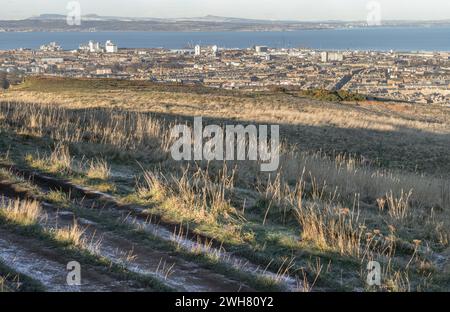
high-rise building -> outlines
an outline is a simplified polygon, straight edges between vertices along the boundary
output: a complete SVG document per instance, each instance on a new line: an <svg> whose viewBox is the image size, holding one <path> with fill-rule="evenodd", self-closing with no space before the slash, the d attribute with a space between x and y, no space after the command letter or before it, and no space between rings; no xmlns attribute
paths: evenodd
<svg viewBox="0 0 450 312"><path fill-rule="evenodd" d="M105 49L106 53L116 53L118 52L118 48L116 44L114 44L111 40L107 40L109 41L106 41L105 45Z"/></svg>
<svg viewBox="0 0 450 312"><path fill-rule="evenodd" d="M100 43L96 42L95 42L91 40L88 44L89 48L89 52L93 53L97 53L102 51L101 46L100 48Z"/></svg>
<svg viewBox="0 0 450 312"><path fill-rule="evenodd" d="M342 53L334 52L327 52L325 51L321 53L321 58L322 62L326 63L329 62L340 62L344 60L344 57Z"/></svg>
<svg viewBox="0 0 450 312"><path fill-rule="evenodd" d="M55 42L51 42L51 43L44 45L40 46L40 50L43 51L52 52L61 51L62 49L60 45L59 45Z"/></svg>
<svg viewBox="0 0 450 312"><path fill-rule="evenodd" d="M268 47L266 46L255 46L255 49L257 53L267 53L268 51Z"/></svg>
<svg viewBox="0 0 450 312"><path fill-rule="evenodd" d="M218 51L218 47L219 46L216 45L212 46L211 51L212 49L212 53L215 57L217 55Z"/></svg>
<svg viewBox="0 0 450 312"><path fill-rule="evenodd" d="M200 56L201 54L201 47L200 45L196 45L195 48L195 54L196 56Z"/></svg>

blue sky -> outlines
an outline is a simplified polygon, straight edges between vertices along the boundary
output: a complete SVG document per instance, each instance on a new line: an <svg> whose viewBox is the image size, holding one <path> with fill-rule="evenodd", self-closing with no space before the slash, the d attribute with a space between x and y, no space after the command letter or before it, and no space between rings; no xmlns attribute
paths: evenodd
<svg viewBox="0 0 450 312"><path fill-rule="evenodd" d="M79 0L82 10L82 14L95 13L103 15L150 17L191 17L195 16L214 15L253 18L276 19L312 20L326 20L330 19L351 20L366 20L367 12L366 4L372 0L125 0ZM450 0L378 0L381 6L383 19L450 19ZM0 14L0 19L17 19L45 13L65 13L68 0L0 0L1 7Z"/></svg>

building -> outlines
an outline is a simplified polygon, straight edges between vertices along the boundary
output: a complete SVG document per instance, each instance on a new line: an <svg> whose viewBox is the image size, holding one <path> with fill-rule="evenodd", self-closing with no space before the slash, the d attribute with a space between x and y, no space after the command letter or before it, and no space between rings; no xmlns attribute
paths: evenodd
<svg viewBox="0 0 450 312"><path fill-rule="evenodd" d="M80 45L79 50L83 52L95 53L99 53L104 51L103 50L99 43L91 40L91 41L88 42L88 44L82 45Z"/></svg>
<svg viewBox="0 0 450 312"><path fill-rule="evenodd" d="M109 41L106 41L105 45L105 49L106 53L116 53L118 52L118 48L116 44L114 44L111 40L107 40Z"/></svg>
<svg viewBox="0 0 450 312"><path fill-rule="evenodd" d="M257 53L267 53L268 51L268 47L266 46L255 46L255 49Z"/></svg>
<svg viewBox="0 0 450 312"><path fill-rule="evenodd" d="M342 53L334 52L327 52L325 51L321 53L321 61L325 63L331 62L342 61L344 60L344 57Z"/></svg>
<svg viewBox="0 0 450 312"><path fill-rule="evenodd" d="M216 45L212 46L211 51L212 49L212 54L215 56L217 56L218 52L218 47L219 46Z"/></svg>
<svg viewBox="0 0 450 312"><path fill-rule="evenodd" d="M101 76L108 75L112 74L112 70L109 68L99 68L101 69L96 69L96 75L100 76L101 74Z"/></svg>
<svg viewBox="0 0 450 312"><path fill-rule="evenodd" d="M42 63L47 64L53 65L56 64L64 63L64 58L58 57L44 57L46 58L42 58L41 61Z"/></svg>
<svg viewBox="0 0 450 312"><path fill-rule="evenodd" d="M89 41L89 52L94 53L102 52L102 50L100 46L100 43L92 41Z"/></svg>
<svg viewBox="0 0 450 312"><path fill-rule="evenodd" d="M55 42L51 42L48 44L40 46L40 50L42 51L49 52L54 52L61 51L62 49L60 45L59 45Z"/></svg>
<svg viewBox="0 0 450 312"><path fill-rule="evenodd" d="M201 47L200 45L196 45L195 48L195 56L200 56L201 54Z"/></svg>

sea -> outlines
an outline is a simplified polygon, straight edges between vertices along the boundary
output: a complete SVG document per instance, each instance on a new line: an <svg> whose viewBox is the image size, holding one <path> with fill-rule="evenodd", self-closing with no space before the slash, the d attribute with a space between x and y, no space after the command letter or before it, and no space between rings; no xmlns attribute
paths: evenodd
<svg viewBox="0 0 450 312"><path fill-rule="evenodd" d="M434 26L432 27L388 27L306 30L271 32L138 32L0 32L0 50L9 50L21 48L36 49L43 44L55 41L61 45L63 49L68 50L78 49L79 45L92 40L100 42L111 40L121 48L159 48L176 49L191 48L197 44L204 45L216 45L222 48L247 48L257 45L263 45L275 48L307 48L325 50L332 50L409 51L437 51L450 52L450 26Z"/></svg>

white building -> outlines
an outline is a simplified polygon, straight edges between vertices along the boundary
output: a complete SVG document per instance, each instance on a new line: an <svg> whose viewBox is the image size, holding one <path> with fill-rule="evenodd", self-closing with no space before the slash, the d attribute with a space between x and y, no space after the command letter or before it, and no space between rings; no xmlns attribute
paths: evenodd
<svg viewBox="0 0 450 312"><path fill-rule="evenodd" d="M40 46L40 50L42 51L51 52L61 51L62 50L61 46L56 43L57 42L51 42L48 44Z"/></svg>
<svg viewBox="0 0 450 312"><path fill-rule="evenodd" d="M112 74L112 69L110 68L102 68L100 69L96 69L96 75L108 75Z"/></svg>
<svg viewBox="0 0 450 312"><path fill-rule="evenodd" d="M102 52L102 50L99 42L89 41L89 52L94 53Z"/></svg>
<svg viewBox="0 0 450 312"><path fill-rule="evenodd" d="M200 45L196 45L195 48L195 56L200 56L201 54L201 47Z"/></svg>
<svg viewBox="0 0 450 312"><path fill-rule="evenodd" d="M329 56L329 60L332 61L338 61L340 62L344 60L344 55L341 53L333 52L335 53L330 53Z"/></svg>
<svg viewBox="0 0 450 312"><path fill-rule="evenodd" d="M334 52L327 52L325 51L321 53L321 58L322 62L326 63L329 62L343 61L344 59L344 57L342 53Z"/></svg>
<svg viewBox="0 0 450 312"><path fill-rule="evenodd" d="M110 40L106 41L105 46L103 47L97 42L91 40L87 43L89 44L80 45L79 50L79 51L93 53L100 53L104 52L109 53L117 53L118 51L118 46Z"/></svg>
<svg viewBox="0 0 450 312"><path fill-rule="evenodd" d="M268 51L268 47L266 46L255 46L255 49L257 53L267 53Z"/></svg>
<svg viewBox="0 0 450 312"><path fill-rule="evenodd" d="M213 55L215 55L216 56L218 52L218 47L219 46L216 45L212 46L212 49L211 47Z"/></svg>
<svg viewBox="0 0 450 312"><path fill-rule="evenodd" d="M84 45L82 44L80 45L78 50L82 52L89 52L89 45Z"/></svg>
<svg viewBox="0 0 450 312"><path fill-rule="evenodd" d="M82 45L80 45L79 50L85 52L96 53L100 53L104 51L99 43L91 40L91 41L88 42L88 44Z"/></svg>
<svg viewBox="0 0 450 312"><path fill-rule="evenodd" d="M118 46L115 44L110 40L106 41L105 45L105 49L106 53L117 53L118 51Z"/></svg>

